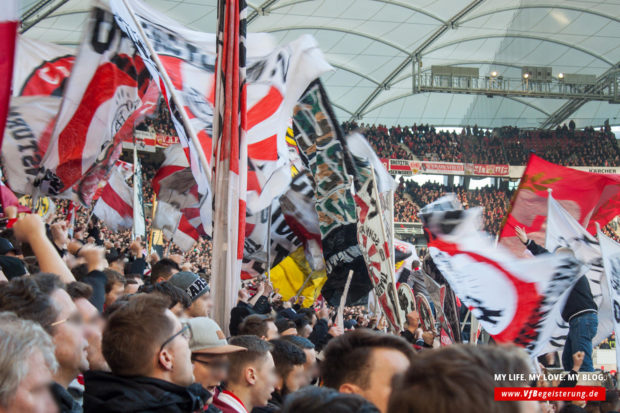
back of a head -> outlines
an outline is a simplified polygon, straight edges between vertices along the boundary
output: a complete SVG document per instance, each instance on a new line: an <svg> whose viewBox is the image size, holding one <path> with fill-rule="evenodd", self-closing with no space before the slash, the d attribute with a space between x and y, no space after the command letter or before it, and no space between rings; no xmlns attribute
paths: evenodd
<svg viewBox="0 0 620 413"><path fill-rule="evenodd" d="M520 402L498 402L494 400L494 388L499 385L507 386L515 383L498 383L494 381L494 372L506 366L516 366L517 370L500 370L518 374L528 372L520 370L520 363L515 355L506 353L507 360L502 361L502 347L488 348L463 345L453 345L436 350L423 352L416 356L407 372L395 380L389 402L388 413L423 412L452 413L457 405L459 413L520 413Z"/></svg>
<svg viewBox="0 0 620 413"><path fill-rule="evenodd" d="M155 284L145 284L139 287L138 292L143 292L149 294L153 294L160 295L169 300L169 308L173 307L180 302L184 309L190 307L192 303L191 298L181 289L166 281Z"/></svg>
<svg viewBox="0 0 620 413"><path fill-rule="evenodd" d="M0 372L0 406L7 408L16 393L18 386L27 375L29 365L28 358L36 351L40 351L47 366L53 372L57 367L52 340L39 324L33 321L23 319L10 312L0 312Z"/></svg>
<svg viewBox="0 0 620 413"><path fill-rule="evenodd" d="M120 273L111 269L107 268L103 271L106 276L105 292L108 293L113 289L114 284L123 284L124 286L125 281L124 276Z"/></svg>
<svg viewBox="0 0 620 413"><path fill-rule="evenodd" d="M307 350L315 349L315 345L308 339L307 338L296 335L291 335L287 336L284 336L280 337L280 340L286 341L291 343L302 349L309 349Z"/></svg>
<svg viewBox="0 0 620 413"><path fill-rule="evenodd" d="M387 334L365 329L358 329L337 337L330 340L324 351L321 367L321 373L325 386L337 389L344 383L358 384L361 388L366 388L369 380L368 373L372 360L372 349L391 349L399 351L411 360L415 356L410 344L402 338L391 334Z"/></svg>
<svg viewBox="0 0 620 413"><path fill-rule="evenodd" d="M230 364L229 370L228 381L232 383L240 383L243 381L245 368L250 365L261 363L267 360L267 356L272 348L270 343L253 335L242 335L233 337L228 342L228 344L245 348L248 350L229 354L228 356Z"/></svg>
<svg viewBox="0 0 620 413"><path fill-rule="evenodd" d="M239 335L253 335L259 337L266 337L268 332L268 322L274 320L270 317L265 315L259 314L253 314L246 317L242 322L239 327Z"/></svg>
<svg viewBox="0 0 620 413"><path fill-rule="evenodd" d="M272 346L271 353L273 357L276 371L281 378L286 378L296 365L303 365L306 361L306 356L303 350L294 344L281 339L276 339L268 341Z"/></svg>
<svg viewBox="0 0 620 413"><path fill-rule="evenodd" d="M155 295L145 294L138 294L111 314L102 336L102 352L113 373L122 376L146 376L150 375L159 346L173 333L174 323L167 313L168 301Z"/></svg>
<svg viewBox="0 0 620 413"><path fill-rule="evenodd" d="M21 318L38 322L48 333L52 334L53 330L52 322L53 324L58 316L58 311L51 298L51 294L57 289L64 289L64 285L57 276L52 274L41 273L33 276L28 276L18 277L5 284L0 287L0 311L9 311L13 312Z"/></svg>
<svg viewBox="0 0 620 413"><path fill-rule="evenodd" d="M173 260L169 258L163 258L154 264L151 269L151 283L154 284L161 278L163 280L168 280L172 275L180 270L179 265Z"/></svg>
<svg viewBox="0 0 620 413"><path fill-rule="evenodd" d="M559 413L587 413L587 411L583 408L573 404L568 404L564 406L559 410Z"/></svg>
<svg viewBox="0 0 620 413"><path fill-rule="evenodd" d="M81 298L86 299L90 299L93 293L93 288L88 284L78 281L74 281L67 285L67 292L74 301Z"/></svg>
<svg viewBox="0 0 620 413"><path fill-rule="evenodd" d="M318 387L307 387L299 391L291 394L287 398L281 413L379 413L379 410L371 403L359 395L340 393L333 389Z"/></svg>

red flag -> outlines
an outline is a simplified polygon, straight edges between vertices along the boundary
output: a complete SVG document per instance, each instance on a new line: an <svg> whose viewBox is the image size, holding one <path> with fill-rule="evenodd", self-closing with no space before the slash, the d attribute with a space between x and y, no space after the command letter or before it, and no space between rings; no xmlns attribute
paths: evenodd
<svg viewBox="0 0 620 413"><path fill-rule="evenodd" d="M513 198L510 211L500 235L501 243L519 255L525 254L525 248L515 235L515 226L524 227L529 238L544 246L548 199L548 189L552 190L553 197L582 225L592 234L596 234L596 223L604 226L620 212L620 176L608 174L599 174L580 171L548 162L532 153L522 178L518 190Z"/></svg>
<svg viewBox="0 0 620 413"><path fill-rule="evenodd" d="M7 0L0 8L0 148L3 140L5 122L8 113L14 63L18 21L17 12L18 9L16 0Z"/></svg>

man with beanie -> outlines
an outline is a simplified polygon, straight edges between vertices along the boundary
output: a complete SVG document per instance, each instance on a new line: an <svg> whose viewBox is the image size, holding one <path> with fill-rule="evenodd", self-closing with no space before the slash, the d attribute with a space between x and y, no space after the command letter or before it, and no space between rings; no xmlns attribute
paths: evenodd
<svg viewBox="0 0 620 413"><path fill-rule="evenodd" d="M202 317L209 316L211 309L213 305L211 297L210 288L206 281L196 274L188 271L183 271L175 274L168 280L168 282L184 291L189 296L192 301L191 306L184 311L184 318Z"/></svg>

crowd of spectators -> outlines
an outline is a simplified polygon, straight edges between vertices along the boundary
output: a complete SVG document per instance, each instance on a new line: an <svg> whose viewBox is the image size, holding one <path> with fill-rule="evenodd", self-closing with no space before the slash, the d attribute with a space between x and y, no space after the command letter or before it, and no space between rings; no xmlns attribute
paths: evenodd
<svg viewBox="0 0 620 413"><path fill-rule="evenodd" d="M401 127L400 125L389 128L383 125L367 125L363 123L347 122L341 124L345 132L360 129L381 158L396 159L468 163L525 165L531 150L546 160L566 166L620 166L620 152L615 137L608 125L596 130L591 127L576 131L573 123L551 130L526 130L513 127L504 127L491 130L467 126L463 128L460 133L437 130L434 126L424 125L417 125Z"/></svg>

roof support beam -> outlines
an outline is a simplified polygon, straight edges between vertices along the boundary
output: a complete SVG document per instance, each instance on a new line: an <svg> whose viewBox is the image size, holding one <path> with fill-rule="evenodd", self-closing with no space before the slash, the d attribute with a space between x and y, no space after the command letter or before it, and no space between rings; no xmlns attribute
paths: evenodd
<svg viewBox="0 0 620 413"><path fill-rule="evenodd" d="M378 85L379 81L376 80L367 75L356 70L343 65L338 64L328 60L328 63L334 67L351 73L356 75L367 80L372 83Z"/></svg>
<svg viewBox="0 0 620 413"><path fill-rule="evenodd" d="M427 54L430 54L438 50L455 45L470 41L485 40L495 38L510 38L541 41L547 42L567 47L581 52L587 54L612 66L614 65L612 62L600 55L589 50L564 42L557 40L539 36L519 34L513 34L507 33L505 34L493 34L464 38L452 41L438 46L428 51Z"/></svg>
<svg viewBox="0 0 620 413"><path fill-rule="evenodd" d="M332 31L344 33L362 37L378 42L393 48L401 52L406 55L410 54L407 50L400 46L391 42L382 39L378 37L361 32L356 31L337 27L321 26L309 25L307 26L291 26L271 28L263 31L270 33L285 31L298 30L319 30Z"/></svg>
<svg viewBox="0 0 620 413"><path fill-rule="evenodd" d="M463 9L446 22L433 33L415 50L384 79L377 87L361 104L355 111L351 119L359 118L362 114L383 90L404 70L410 67L411 63L414 59L418 59L422 52L429 47L448 30L456 25L459 20L460 20L472 10L485 0L474 0Z"/></svg>
<svg viewBox="0 0 620 413"><path fill-rule="evenodd" d="M70 0L40 0L25 12L24 12L20 18L21 22L20 33L22 34L47 17Z"/></svg>
<svg viewBox="0 0 620 413"><path fill-rule="evenodd" d="M590 9L566 5L559 4L529 4L495 9L478 14L477 14L461 21L461 25L479 18L503 12L530 9L556 9L567 10L589 14L597 16L620 23L620 18L595 11Z"/></svg>
<svg viewBox="0 0 620 413"><path fill-rule="evenodd" d="M247 16L247 25L251 24L259 15L263 15L267 13L279 0L266 0L259 6L250 6L254 10Z"/></svg>

